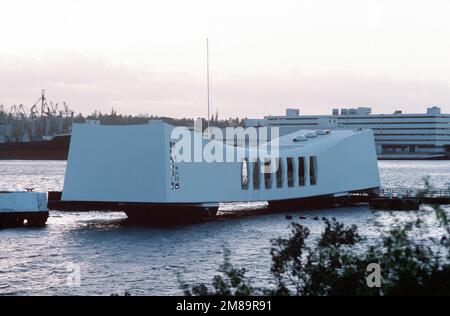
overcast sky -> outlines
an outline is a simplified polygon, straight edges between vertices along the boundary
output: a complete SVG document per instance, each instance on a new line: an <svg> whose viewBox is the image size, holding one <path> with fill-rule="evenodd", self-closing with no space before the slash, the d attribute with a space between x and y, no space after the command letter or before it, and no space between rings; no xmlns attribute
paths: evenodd
<svg viewBox="0 0 450 316"><path fill-rule="evenodd" d="M90 113L95 109L109 112L112 106L120 113L134 114L143 113L181 117L198 117L206 115L206 81L205 38L210 39L213 112L218 111L220 117L260 117L264 115L282 113L286 107L300 108L303 114L330 113L333 107L371 106L376 113L389 113L401 108L406 112L424 112L427 106L438 105L446 112L450 112L450 1L380 0L373 1L357 0L272 1L256 0L167 0L161 1L41 0L37 1L0 0L0 104L10 105L16 103L30 105L38 99L41 88L46 88L48 100L65 101L77 112Z"/></svg>

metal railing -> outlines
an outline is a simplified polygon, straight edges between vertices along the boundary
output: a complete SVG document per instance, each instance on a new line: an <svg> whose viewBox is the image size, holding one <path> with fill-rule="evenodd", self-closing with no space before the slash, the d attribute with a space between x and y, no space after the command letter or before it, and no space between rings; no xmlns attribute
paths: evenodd
<svg viewBox="0 0 450 316"><path fill-rule="evenodd" d="M450 198L450 189L433 189L429 190L425 189L401 188L380 188L379 195L383 197L393 197L406 198L421 197L444 198Z"/></svg>

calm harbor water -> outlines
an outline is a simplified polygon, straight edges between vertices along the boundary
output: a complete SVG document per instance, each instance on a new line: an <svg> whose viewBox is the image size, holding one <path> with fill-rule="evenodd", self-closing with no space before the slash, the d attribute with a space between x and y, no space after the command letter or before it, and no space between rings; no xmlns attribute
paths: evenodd
<svg viewBox="0 0 450 316"><path fill-rule="evenodd" d="M230 249L232 262L237 266L247 268L256 285L266 285L270 277L270 239L289 234L291 224L282 213L231 219L224 219L192 225L167 228L130 227L125 224L125 215L121 213L68 213L52 212L45 228L21 228L0 230L0 294L15 295L97 295L123 294L126 290L132 294L169 295L181 294L177 277L178 273L185 281L192 282L210 281L223 261L223 247ZM26 187L33 187L37 191L62 190L66 162L56 161L0 161L0 190L22 190ZM423 184L423 177L429 175L434 185L441 188L450 186L450 161L379 161L382 187L397 187L420 188ZM369 238L378 235L371 221L376 215L388 225L392 217L379 212L372 212L365 207L300 211L291 215L309 227L313 235L320 234L322 224L313 218L317 216L334 217L348 224L357 224L361 234ZM234 206L227 206L224 210L233 210ZM302 215L307 219L300 220Z"/></svg>

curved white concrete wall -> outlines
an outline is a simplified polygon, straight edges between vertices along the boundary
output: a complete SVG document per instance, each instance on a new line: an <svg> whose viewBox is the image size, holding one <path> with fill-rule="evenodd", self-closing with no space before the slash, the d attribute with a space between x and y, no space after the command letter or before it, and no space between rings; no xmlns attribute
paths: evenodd
<svg viewBox="0 0 450 316"><path fill-rule="evenodd" d="M280 200L332 194L379 187L380 183L373 136L370 130L361 131L339 130L301 142L291 141L295 135L311 131L301 131L280 138L280 152L284 167L283 187L277 188L275 184L275 175L272 176L272 189L265 189L263 178L260 189L254 189L252 183L252 166L249 171L249 189L241 189L241 162L181 162L175 163L178 173L177 187L172 187L170 163L170 133L173 127L163 123L153 123L148 125L126 126L106 126L79 124L74 126L62 199L68 201L146 202L151 203L190 203ZM311 156L317 157L317 184L312 186L307 178L305 186L287 186L286 158L304 157L308 163ZM226 151L226 146L220 142L221 150Z"/></svg>

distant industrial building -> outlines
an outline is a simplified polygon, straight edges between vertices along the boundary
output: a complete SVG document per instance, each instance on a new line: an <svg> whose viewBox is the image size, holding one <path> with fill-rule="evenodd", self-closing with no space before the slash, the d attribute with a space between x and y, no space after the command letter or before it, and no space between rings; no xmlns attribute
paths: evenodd
<svg viewBox="0 0 450 316"><path fill-rule="evenodd" d="M450 158L450 114L442 114L439 107L434 106L427 109L426 113L420 114L404 114L398 110L391 114L372 114L372 109L368 107L333 109L331 115L300 115L299 109L287 109L285 116L266 116L262 119L250 119L245 122L246 126L264 126L269 127L276 126L280 127L280 134L284 135L300 129L373 129L378 159L443 159Z"/></svg>

